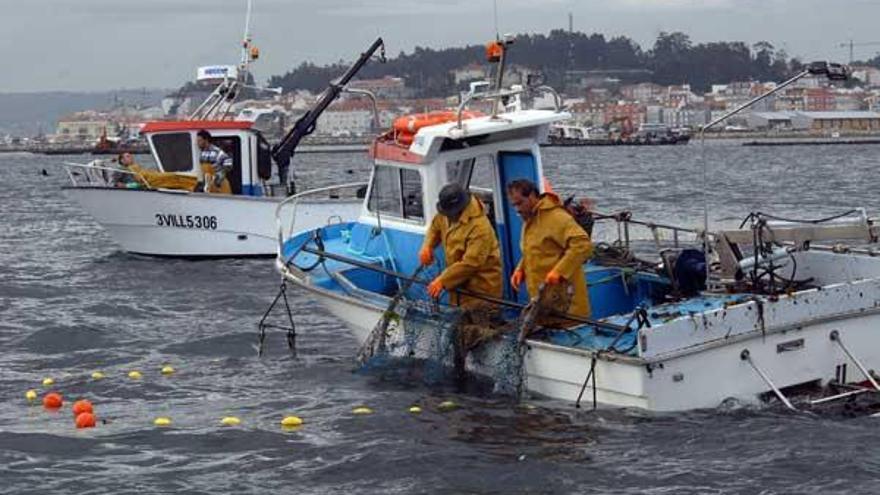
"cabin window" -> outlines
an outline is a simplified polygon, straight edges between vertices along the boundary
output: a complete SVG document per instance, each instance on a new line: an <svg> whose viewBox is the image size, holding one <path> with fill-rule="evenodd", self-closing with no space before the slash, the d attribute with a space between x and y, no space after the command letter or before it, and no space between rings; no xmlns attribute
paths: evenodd
<svg viewBox="0 0 880 495"><path fill-rule="evenodd" d="M402 217L402 210L400 180L399 168L383 166L377 166L374 173L368 206L370 211Z"/></svg>
<svg viewBox="0 0 880 495"><path fill-rule="evenodd" d="M169 133L167 134L157 134L152 137L152 142L162 169L167 172L190 172L193 168L193 154L192 139L190 133Z"/></svg>
<svg viewBox="0 0 880 495"><path fill-rule="evenodd" d="M419 171L405 169L401 169L401 179L402 189L404 218L415 220L424 220L424 211L421 178Z"/></svg>
<svg viewBox="0 0 880 495"><path fill-rule="evenodd" d="M446 163L447 183L457 183L466 188L476 188L490 191L494 188L495 180L494 171L495 167L491 154L478 157Z"/></svg>
<svg viewBox="0 0 880 495"><path fill-rule="evenodd" d="M485 155L446 163L447 183L457 183L479 198L487 210L487 215L493 224L496 220L495 195L496 171L494 155Z"/></svg>
<svg viewBox="0 0 880 495"><path fill-rule="evenodd" d="M373 177L368 204L369 211L421 222L424 221L424 206L421 176L418 171L388 166L376 166Z"/></svg>
<svg viewBox="0 0 880 495"><path fill-rule="evenodd" d="M470 157L470 159L461 160L447 163L446 169L447 173L447 183L457 183L465 187L469 185L474 159Z"/></svg>

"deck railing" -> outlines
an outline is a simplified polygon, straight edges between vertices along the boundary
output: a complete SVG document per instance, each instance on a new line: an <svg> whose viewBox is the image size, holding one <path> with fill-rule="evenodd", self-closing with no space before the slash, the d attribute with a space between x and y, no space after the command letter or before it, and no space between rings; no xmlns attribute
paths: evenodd
<svg viewBox="0 0 880 495"><path fill-rule="evenodd" d="M368 182L356 182L330 186L307 190L290 196L277 205L275 211L275 218L278 231L278 248L277 255L280 260L283 255L283 246L286 239L293 234L296 219L297 209L300 200L307 197L313 197L325 193L330 193L335 198L332 193L341 191L366 187ZM282 213L287 208L291 208L292 212L290 216L290 221L286 233Z"/></svg>
<svg viewBox="0 0 880 495"><path fill-rule="evenodd" d="M136 177L147 187L153 189L143 174L120 168L110 167L92 164L86 164L71 162L65 162L63 165L68 176L73 186L78 187L85 185L89 186L112 187L116 187L109 178L103 172L110 172L111 179L114 174L121 174L130 175ZM82 169L84 173L80 173L71 169Z"/></svg>
<svg viewBox="0 0 880 495"><path fill-rule="evenodd" d="M637 227L648 231L658 250L662 249L661 243L670 236L674 248L679 248L681 244L681 236L691 235L696 239L702 239L704 232L700 229L690 228L668 224L633 219L630 211L623 211L608 213L593 211L593 218L596 223L615 223L617 228L617 243L629 250L631 246L633 227ZM708 232L711 239L715 233Z"/></svg>

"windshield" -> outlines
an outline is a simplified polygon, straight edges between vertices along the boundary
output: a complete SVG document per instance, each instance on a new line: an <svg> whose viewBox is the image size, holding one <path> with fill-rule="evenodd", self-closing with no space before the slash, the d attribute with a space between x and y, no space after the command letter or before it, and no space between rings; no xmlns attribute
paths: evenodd
<svg viewBox="0 0 880 495"><path fill-rule="evenodd" d="M150 137L160 166L163 171L170 172L189 172L193 170L194 164L194 156L192 142L192 138L190 133L185 132L181 133L176 133L158 134Z"/></svg>

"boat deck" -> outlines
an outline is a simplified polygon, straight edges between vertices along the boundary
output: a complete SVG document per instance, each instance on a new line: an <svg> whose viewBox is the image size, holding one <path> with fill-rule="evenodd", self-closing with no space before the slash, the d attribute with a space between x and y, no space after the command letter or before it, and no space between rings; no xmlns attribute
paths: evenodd
<svg viewBox="0 0 880 495"><path fill-rule="evenodd" d="M633 356L638 354L637 344L638 324L630 321L635 310L640 307L646 308L648 324L655 330L676 321L746 301L744 295L697 296L680 301L663 303L659 295L669 283L667 279L651 272L639 272L614 266L605 266L591 262L585 266L594 318L620 326L630 325L632 330L619 337L616 331L584 325L562 330L546 330L536 335L535 339L546 340L556 345L588 350L605 350L612 346L616 352ZM378 306L384 306L400 287L395 277L362 267L354 267L350 264L328 258L321 261L316 255L305 252L298 252L295 263L301 267L314 267L308 272L315 285L342 295L352 296ZM342 255L363 264L385 269L394 268L386 256L361 252L353 246L348 229L341 226L324 228L326 236L322 244L325 251ZM416 284L409 288L408 297L416 299L428 299L423 286ZM285 250L288 257L297 251L289 243ZM516 318L515 312L510 312L510 318Z"/></svg>
<svg viewBox="0 0 880 495"><path fill-rule="evenodd" d="M652 327L656 328L683 317L689 317L743 302L744 297L740 295L720 295L718 296L703 296L647 307L648 321ZM545 332L546 339L553 344L562 346L588 350L608 349L618 336L615 332L588 325L584 325L575 328ZM619 353L634 356L638 354L636 346L637 331L627 331L614 345L614 350ZM613 315L602 319L602 321L619 325L628 325L632 313ZM636 324L630 326L636 329Z"/></svg>

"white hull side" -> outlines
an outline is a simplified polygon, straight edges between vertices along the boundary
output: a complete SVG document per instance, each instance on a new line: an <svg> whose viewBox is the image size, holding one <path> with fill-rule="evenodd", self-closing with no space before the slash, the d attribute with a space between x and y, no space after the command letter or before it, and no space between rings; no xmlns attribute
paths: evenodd
<svg viewBox="0 0 880 495"><path fill-rule="evenodd" d="M746 362L740 358L742 351L748 349L754 362L764 370L779 388L815 381L825 383L834 378L837 365L847 364L849 382L859 382L864 380L854 363L850 362L837 344L830 339L830 331L837 329L844 344L870 369L880 365L880 347L873 345L880 327L880 314L867 314L785 331L770 332L764 335L759 332L676 356L651 361L635 357L605 356L596 361L596 399L599 404L617 407L635 407L655 411L675 411L717 407L727 399L733 398L747 403L756 402L759 396L772 390ZM590 368L592 354L588 351L563 347L539 341L528 341L529 349L525 356L526 386L529 391L546 397L575 402ZM359 344L363 342L380 317L383 309L310 287L288 271L282 270L288 279L308 290L335 316L341 319L353 332ZM803 344L794 350L778 351L778 344L791 343L803 338ZM584 392L582 403L586 408L591 405L593 393L591 382Z"/></svg>
<svg viewBox="0 0 880 495"><path fill-rule="evenodd" d="M274 211L281 199L244 197L168 191L151 191L105 188L70 187L63 189L98 222L124 250L132 253L165 256L268 256L276 254L278 243ZM341 200L330 202L300 202L293 232L313 229L334 221L355 219L360 212L362 202ZM285 228L290 225L292 210L288 209L283 219Z"/></svg>
<svg viewBox="0 0 880 495"><path fill-rule="evenodd" d="M818 381L823 384L834 378L837 366L847 364L847 382L860 382L866 380L830 336L831 330L837 329L844 343L869 370L880 364L880 349L875 345L880 314L840 320L836 322L806 326L800 329L755 336L658 361L648 361L631 358L620 358L616 361L598 360L596 367L596 397L598 403L619 406L633 406L655 411L671 411L717 407L727 399L734 398L743 402L755 402L760 394L769 393L771 389L741 356L742 350L748 350L754 363L764 371L778 388ZM575 401L591 366L589 353L538 342L530 342L532 348L526 356L528 389L546 396L568 401ZM777 345L796 342L801 339L802 343L797 350L779 351ZM583 402L589 404L592 399L592 381L584 393Z"/></svg>

